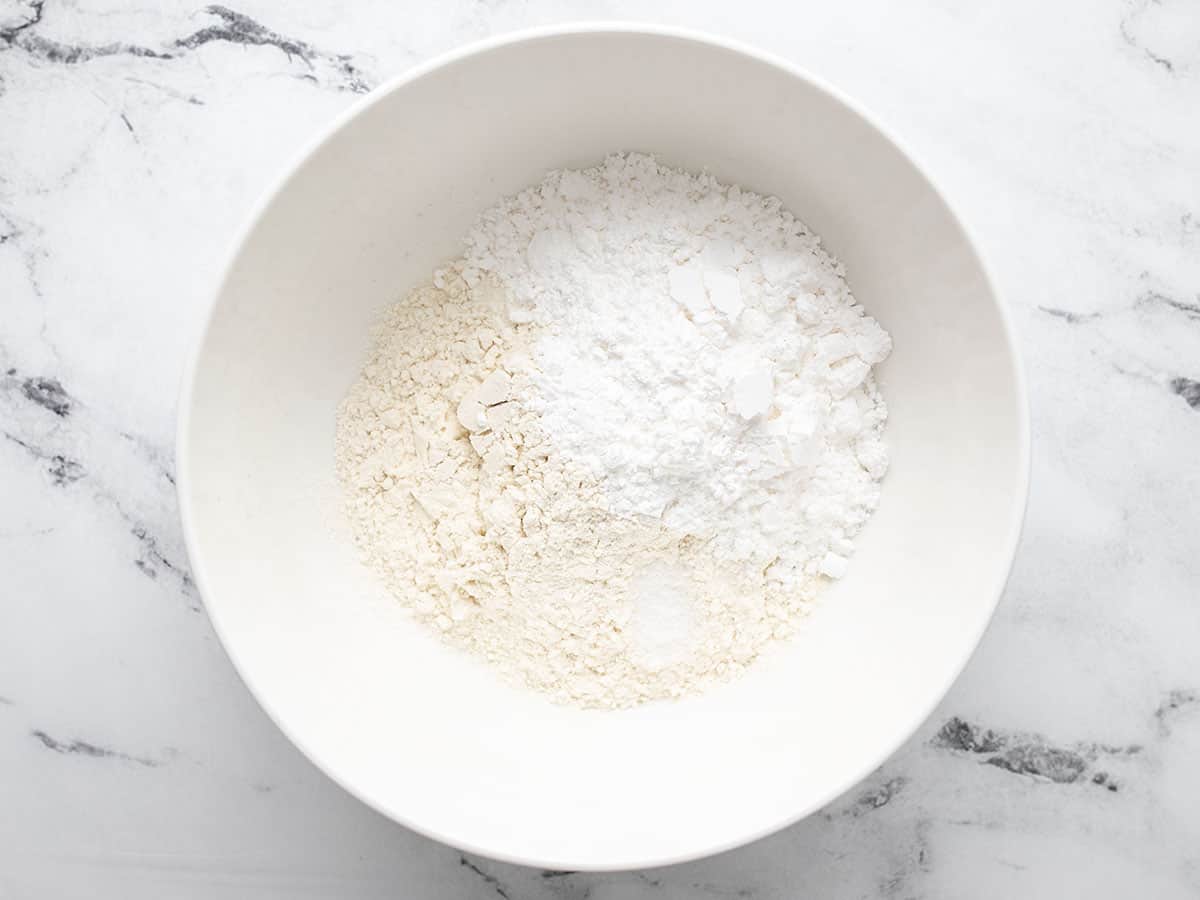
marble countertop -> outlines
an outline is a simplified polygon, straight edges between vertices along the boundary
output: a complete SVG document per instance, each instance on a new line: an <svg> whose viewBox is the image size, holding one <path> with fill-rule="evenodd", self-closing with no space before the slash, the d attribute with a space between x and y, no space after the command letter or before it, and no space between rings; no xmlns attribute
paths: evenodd
<svg viewBox="0 0 1200 900"><path fill-rule="evenodd" d="M1200 432L1200 8L1189 0L1019 0L1003 4L674 0L456 0L440 3L237 0L237 8L171 0L0 0L0 852L0 898L421 897L502 898L731 897L895 898L1196 897L1200 892L1200 562L1196 536L1200 481L1193 469ZM902 137L954 199L988 251L1017 324L1030 378L1035 441L1032 501L1013 576L994 623L969 668L926 726L869 780L822 812L768 839L718 857L668 869L604 875L540 872L458 853L381 819L324 779L270 724L235 676L205 618L180 539L172 469L176 387L230 239L260 190L304 141L376 83L462 42L523 26L586 18L648 19L726 33L786 56L855 96Z"/></svg>

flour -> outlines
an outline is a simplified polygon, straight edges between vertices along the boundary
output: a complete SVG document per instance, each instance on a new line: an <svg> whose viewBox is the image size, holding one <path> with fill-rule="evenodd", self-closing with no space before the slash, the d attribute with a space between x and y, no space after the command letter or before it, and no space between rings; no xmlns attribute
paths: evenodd
<svg viewBox="0 0 1200 900"><path fill-rule="evenodd" d="M555 450L531 407L533 361L527 347L538 327L512 324L504 310L506 293L491 281L477 279L469 289L459 266L449 267L384 316L364 372L343 402L338 421L336 456L339 477L347 490L347 511L364 560L408 608L452 643L475 652L515 678L563 700L593 707L627 706L651 698L677 696L740 671L773 635L785 635L809 596L775 597L759 578L721 565L695 539L669 533L661 524L614 517L596 477ZM666 560L671 562L670 595L643 596ZM680 613L671 603L685 596L687 623L663 636L656 627Z"/></svg>
<svg viewBox="0 0 1200 900"><path fill-rule="evenodd" d="M466 253L384 316L366 366L338 413L337 465L354 534L365 561L408 608L450 642L478 654L512 677L567 702L608 708L684 694L737 674L772 641L792 633L824 580L844 574L854 536L878 503L878 482L888 465L881 434L886 413L870 374L891 348L887 335L855 305L838 265L778 202L632 155L611 157L595 170L552 173L539 185L488 210L468 236Z"/></svg>

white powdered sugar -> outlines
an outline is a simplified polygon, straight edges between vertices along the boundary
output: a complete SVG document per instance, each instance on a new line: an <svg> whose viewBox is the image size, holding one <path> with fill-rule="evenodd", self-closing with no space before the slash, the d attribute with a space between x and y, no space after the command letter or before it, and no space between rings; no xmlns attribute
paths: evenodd
<svg viewBox="0 0 1200 900"><path fill-rule="evenodd" d="M839 264L820 248L820 241L774 199L722 185L713 178L664 168L648 156L613 156L595 170L555 172L538 185L488 211L468 236L467 264L498 276L518 303L517 320L533 322L547 332L536 344L533 407L559 451L598 476L614 514L660 520L668 529L706 539L717 556L744 562L787 587L815 574L837 575L851 539L875 507L887 456L880 437L886 413L869 374L892 345L886 333L854 303Z"/></svg>
<svg viewBox="0 0 1200 900"><path fill-rule="evenodd" d="M379 326L372 355L339 412L336 461L362 556L403 603L452 643L477 653L510 675L563 701L605 708L682 695L742 671L771 641L792 633L824 580L845 574L852 539L875 508L888 459L881 438L886 412L871 371L890 351L890 338L854 302L838 264L778 201L660 165L650 157L622 154L593 169L550 173L542 183L486 211L467 237L467 252L389 312Z"/></svg>

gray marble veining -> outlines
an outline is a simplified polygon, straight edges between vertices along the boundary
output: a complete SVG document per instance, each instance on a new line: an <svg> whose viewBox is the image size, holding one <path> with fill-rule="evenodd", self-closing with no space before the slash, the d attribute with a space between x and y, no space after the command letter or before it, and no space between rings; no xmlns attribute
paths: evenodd
<svg viewBox="0 0 1200 900"><path fill-rule="evenodd" d="M975 5L851 0L841 3L506 0L346 4L317 0L210 5L106 0L0 0L0 730L0 898L236 897L717 898L1197 897L1200 893L1200 558L1195 539L1200 487L1192 461L1200 440L1200 7L1189 0L1074 0ZM333 787L282 738L245 693L211 633L187 565L177 519L172 458L176 385L229 241L264 183L328 120L383 79L462 42L530 24L621 16L691 26L747 40L807 67L864 102L927 164L985 247L1019 327L1034 407L1034 479L1026 532L1007 594L981 649L947 699L911 742L850 794L785 832L712 859L660 870L600 875L532 870L462 854L385 821Z"/></svg>

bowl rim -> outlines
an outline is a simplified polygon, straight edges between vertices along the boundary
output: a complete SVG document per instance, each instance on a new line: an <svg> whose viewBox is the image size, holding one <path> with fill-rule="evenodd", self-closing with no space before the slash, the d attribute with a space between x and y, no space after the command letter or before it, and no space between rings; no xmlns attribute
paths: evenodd
<svg viewBox="0 0 1200 900"><path fill-rule="evenodd" d="M206 613L223 650L246 689L279 731L323 774L351 796L388 819L442 844L493 860L541 869L607 872L675 865L732 850L776 833L818 811L859 784L904 745L934 713L973 656L993 618L1012 571L1028 504L1031 461L1030 405L1026 378L1011 312L1004 303L993 272L969 227L909 147L856 101L816 75L778 55L731 38L692 28L621 20L597 20L518 29L460 45L432 57L384 81L332 119L294 155L252 205L228 247L197 336L191 348L181 377L175 438L176 489L182 533L195 584ZM1002 565L991 576L991 600L979 614L971 640L962 646L950 677L931 700L892 741L881 745L869 764L849 778L828 787L813 802L757 829L669 856L626 858L602 861L536 858L479 846L416 821L355 789L342 778L336 767L314 753L273 708L267 696L254 684L234 649L220 614L208 603L204 562L199 554L192 508L190 462L188 448L192 401L201 356L208 341L219 298L224 293L242 248L265 214L304 164L351 121L400 88L448 65L504 46L579 35L634 35L675 39L747 57L802 81L849 110L894 147L915 170L961 232L981 272L1001 324L1017 401L1018 486L1009 515Z"/></svg>

